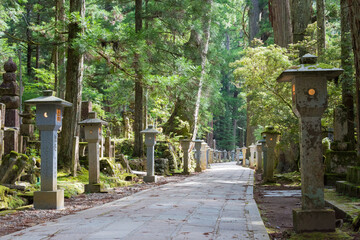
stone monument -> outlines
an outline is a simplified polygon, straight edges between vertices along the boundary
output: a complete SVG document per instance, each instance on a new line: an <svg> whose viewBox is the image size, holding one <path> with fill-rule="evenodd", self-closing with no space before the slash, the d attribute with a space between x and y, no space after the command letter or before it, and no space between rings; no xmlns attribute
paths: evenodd
<svg viewBox="0 0 360 240"><path fill-rule="evenodd" d="M99 146L99 142L102 137L102 125L106 125L106 122L99 119L97 119L96 112L90 112L88 115L89 118L78 123L83 128L85 140L88 142L88 151L89 173L89 184L85 184L85 192L90 193L98 193L103 191L103 187L100 181L100 175Z"/></svg>
<svg viewBox="0 0 360 240"><path fill-rule="evenodd" d="M266 164L264 164L264 181L273 181L273 175L275 164L275 147L277 143L280 133L275 130L274 127L270 126L266 127L265 131L261 133L264 137L265 135L266 143L266 147L267 153L266 160Z"/></svg>
<svg viewBox="0 0 360 240"><path fill-rule="evenodd" d="M53 96L53 91L49 90L44 90L43 96L25 101L28 104L36 104L36 125L37 125L41 135L41 191L34 192L34 207L37 209L60 209L64 207L64 190L57 190L57 160L58 138L58 131L62 125L62 115L64 107L71 107L72 104L57 97Z"/></svg>
<svg viewBox="0 0 360 240"><path fill-rule="evenodd" d="M253 144L249 146L250 151L249 166L251 168L253 168L255 163L255 158L256 146L257 145Z"/></svg>
<svg viewBox="0 0 360 240"><path fill-rule="evenodd" d="M335 231L335 214L334 210L326 209L324 198L324 168L322 150L321 117L327 107L327 81L338 77L344 70L335 68L325 64L317 64L317 57L306 53L301 59L301 65L294 69L285 70L277 79L278 82L292 82L292 94L293 110L300 119L300 125L301 129L300 134L300 156L302 191L302 209L293 209L293 216L294 228L296 232L315 231Z"/></svg>
<svg viewBox="0 0 360 240"><path fill-rule="evenodd" d="M246 158L247 146L246 148L245 146L241 148L243 154L243 158L242 165L244 168L246 165Z"/></svg>
<svg viewBox="0 0 360 240"><path fill-rule="evenodd" d="M154 147L156 143L156 135L160 133L151 125L149 125L147 129L146 129L140 132L145 135L145 144L147 147L147 175L143 178L145 182L156 182L157 178L154 173Z"/></svg>
<svg viewBox="0 0 360 240"><path fill-rule="evenodd" d="M190 139L184 139L180 140L181 147L183 151L183 160L184 174L189 174L189 149L191 141Z"/></svg>
<svg viewBox="0 0 360 240"><path fill-rule="evenodd" d="M202 171L201 166L201 149L203 141L204 140L195 140L194 143L195 143L196 155L196 166L195 170L196 172L200 172Z"/></svg>

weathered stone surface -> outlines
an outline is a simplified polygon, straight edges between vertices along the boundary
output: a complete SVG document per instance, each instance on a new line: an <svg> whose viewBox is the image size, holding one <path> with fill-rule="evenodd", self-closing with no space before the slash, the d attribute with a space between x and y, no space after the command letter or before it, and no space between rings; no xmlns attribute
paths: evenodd
<svg viewBox="0 0 360 240"><path fill-rule="evenodd" d="M158 175L169 175L170 173L169 164L169 160L165 158L156 158L155 161L155 173Z"/></svg>
<svg viewBox="0 0 360 240"><path fill-rule="evenodd" d="M189 149L191 141L190 139L182 139L184 140L180 140L181 147L183 152L183 164L184 172L185 174L189 174Z"/></svg>
<svg viewBox="0 0 360 240"><path fill-rule="evenodd" d="M34 208L37 209L63 209L64 207L64 190L57 190L53 191L42 191L34 192Z"/></svg>
<svg viewBox="0 0 360 240"><path fill-rule="evenodd" d="M8 154L12 151L18 152L18 141L19 131L15 129L10 128L6 128L4 132L4 155Z"/></svg>
<svg viewBox="0 0 360 240"><path fill-rule="evenodd" d="M335 211L331 209L315 209L307 210L297 209L293 209L293 227L296 232L310 232L317 231L322 232L326 231L327 232L331 232L335 231Z"/></svg>
<svg viewBox="0 0 360 240"><path fill-rule="evenodd" d="M330 150L326 152L325 156L326 172L329 173L335 173L342 174L347 172L348 165L349 166L353 166L357 165L358 161L357 155L356 151L334 151Z"/></svg>

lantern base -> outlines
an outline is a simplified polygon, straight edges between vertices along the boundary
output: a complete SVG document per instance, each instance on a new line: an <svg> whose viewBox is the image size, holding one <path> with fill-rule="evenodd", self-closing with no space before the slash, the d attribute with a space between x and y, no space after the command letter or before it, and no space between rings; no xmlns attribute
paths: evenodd
<svg viewBox="0 0 360 240"><path fill-rule="evenodd" d="M157 181L157 176L144 176L143 179L144 182L152 182L156 183Z"/></svg>
<svg viewBox="0 0 360 240"><path fill-rule="evenodd" d="M85 192L88 193L97 193L106 192L103 189L103 185L100 183L96 184L86 184L85 187Z"/></svg>
<svg viewBox="0 0 360 240"><path fill-rule="evenodd" d="M293 225L295 232L299 233L304 232L335 232L335 211L331 209L317 209L307 210L297 209L293 209Z"/></svg>
<svg viewBox="0 0 360 240"><path fill-rule="evenodd" d="M59 210L64 208L64 190L58 190L56 191L40 191L34 192L34 208L37 209L55 209Z"/></svg>

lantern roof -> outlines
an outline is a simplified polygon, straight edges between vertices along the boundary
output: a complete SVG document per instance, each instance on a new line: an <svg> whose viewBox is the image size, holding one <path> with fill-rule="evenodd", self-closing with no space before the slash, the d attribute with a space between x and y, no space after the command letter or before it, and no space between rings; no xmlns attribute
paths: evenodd
<svg viewBox="0 0 360 240"><path fill-rule="evenodd" d="M326 76L327 80L331 80L336 78L345 70L338 68L336 68L328 64L321 63L317 63L317 56L309 54L304 54L306 55L302 56L300 61L301 63L300 65L294 66L287 70L283 71L277 79L278 82L288 82L292 81L295 77L304 76L302 77L311 76Z"/></svg>
<svg viewBox="0 0 360 240"><path fill-rule="evenodd" d="M97 118L97 116L96 112L89 112L89 118L84 120L80 122L79 121L79 125L89 125L96 124L107 125L108 123L102 120Z"/></svg>
<svg viewBox="0 0 360 240"><path fill-rule="evenodd" d="M38 97L33 99L28 100L23 103L25 103L33 105L34 104L58 104L63 106L64 107L71 107L72 105L73 104L69 102L54 96L54 91L50 90L44 90L43 92L43 96Z"/></svg>
<svg viewBox="0 0 360 240"><path fill-rule="evenodd" d="M147 134L145 133L159 134L160 132L155 129L153 125L148 125L148 128L140 132L140 133Z"/></svg>
<svg viewBox="0 0 360 240"><path fill-rule="evenodd" d="M265 134L263 133L268 134L274 134L281 135L281 133L275 130L273 126L268 126L264 129L266 130L264 131L260 134Z"/></svg>
<svg viewBox="0 0 360 240"><path fill-rule="evenodd" d="M193 141L195 143L203 143L205 141L198 139Z"/></svg>

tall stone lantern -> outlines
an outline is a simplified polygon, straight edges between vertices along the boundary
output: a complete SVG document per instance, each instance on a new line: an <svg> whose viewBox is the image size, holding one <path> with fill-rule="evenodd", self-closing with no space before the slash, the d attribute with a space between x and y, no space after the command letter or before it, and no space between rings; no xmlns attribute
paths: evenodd
<svg viewBox="0 0 360 240"><path fill-rule="evenodd" d="M204 140L195 140L194 143L195 143L196 155L196 166L195 170L196 172L200 172L202 171L201 166L201 148L203 141Z"/></svg>
<svg viewBox="0 0 360 240"><path fill-rule="evenodd" d="M85 134L85 139L88 143L88 150L89 172L89 184L85 184L85 192L90 193L98 193L103 191L102 186L100 182L100 177L99 146L99 142L102 138L102 126L108 123L97 118L96 112L89 112L88 116L89 118L78 123L83 128L84 136Z"/></svg>
<svg viewBox="0 0 360 240"><path fill-rule="evenodd" d="M183 158L184 174L189 174L189 151L190 143L193 142L189 139L181 139L180 141L181 147L183 151Z"/></svg>
<svg viewBox="0 0 360 240"><path fill-rule="evenodd" d="M264 178L265 182L268 181L272 181L273 179L273 175L275 163L275 148L280 134L279 132L275 130L273 126L268 126L270 127L266 127L265 131L261 134L266 137L265 138L267 151L266 162L266 164L264 164Z"/></svg>
<svg viewBox="0 0 360 240"><path fill-rule="evenodd" d="M36 124L41 133L41 191L34 192L34 207L37 209L60 209L64 207L64 190L57 190L57 159L58 137L58 131L62 125L62 115L64 107L71 107L72 104L57 97L53 96L53 91L49 90L43 91L43 96L33 99L24 102L28 104L36 104Z"/></svg>
<svg viewBox="0 0 360 240"><path fill-rule="evenodd" d="M292 86L292 94L293 110L300 119L300 125L301 129L300 134L300 156L301 170L302 192L302 209L293 209L293 216L294 228L296 232L313 231L335 231L335 215L333 210L325 209L324 196L324 168L322 152L321 117L327 107L327 81L338 77L344 70L335 68L325 64L316 64L317 57L306 53L301 59L301 65L294 69L285 70L277 79L278 82L291 82Z"/></svg>
<svg viewBox="0 0 360 240"><path fill-rule="evenodd" d="M145 144L147 147L147 176L144 176L143 180L146 182L155 182L158 180L157 179L154 172L154 147L156 143L156 135L160 133L151 125L149 125L147 129L146 129L140 132L145 135Z"/></svg>

